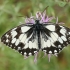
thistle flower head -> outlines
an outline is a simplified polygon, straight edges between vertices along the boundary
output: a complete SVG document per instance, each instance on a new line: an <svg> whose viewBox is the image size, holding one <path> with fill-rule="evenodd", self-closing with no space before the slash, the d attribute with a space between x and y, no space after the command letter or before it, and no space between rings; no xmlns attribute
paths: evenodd
<svg viewBox="0 0 70 70"><path fill-rule="evenodd" d="M53 17L49 17L46 15L46 11L42 12L44 13L38 12L36 13L36 17L35 17L31 15L31 17L30 18L26 18L25 21L25 23L30 23L34 24L36 22L34 21L38 19L41 23L42 23L46 22L44 23L49 22L53 19L55 18Z"/></svg>

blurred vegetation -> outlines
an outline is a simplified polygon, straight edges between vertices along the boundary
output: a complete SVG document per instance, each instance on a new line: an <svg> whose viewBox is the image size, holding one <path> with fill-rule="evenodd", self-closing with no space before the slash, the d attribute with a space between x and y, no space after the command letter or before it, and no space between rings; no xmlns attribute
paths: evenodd
<svg viewBox="0 0 70 70"><path fill-rule="evenodd" d="M63 22L65 23L64 25L68 27L70 27L70 4L69 0L0 0L0 37L7 31L12 28L16 26L21 24L22 22L24 25L24 20L25 18L30 16L31 14L34 15L36 15L34 14L38 11L42 11L40 12L44 11L44 9L48 6L47 10L46 8L47 15L52 16L58 17L59 21L59 22ZM7 47L2 43L0 41L0 70L70 70L70 45L66 48L64 48L60 54L59 53L58 57L53 56L52 55L51 60L49 63L48 60L47 56L44 58L41 57L43 56L42 53L39 54L37 63L36 65L33 61L34 56L33 58L32 56L25 60L24 61L24 57L18 53L11 49ZM24 17L19 17L19 16L23 16Z"/></svg>

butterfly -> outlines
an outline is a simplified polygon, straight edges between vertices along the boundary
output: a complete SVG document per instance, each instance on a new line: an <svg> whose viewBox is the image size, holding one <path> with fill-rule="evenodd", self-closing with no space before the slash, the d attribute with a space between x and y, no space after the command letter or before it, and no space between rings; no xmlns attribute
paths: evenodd
<svg viewBox="0 0 70 70"><path fill-rule="evenodd" d="M53 17L48 18L48 16L46 16L46 9L45 11L41 13L42 12L37 12L36 15L35 19L34 16L29 17L31 18L26 18L25 21L26 24L22 24L10 30L4 34L1 38L1 42L2 42L11 48L16 50L21 54L25 57L23 58L27 58L27 57L32 55L35 56L34 62L37 62L37 59L38 53L40 50L44 52L44 55L48 54L49 62L50 60L50 56L51 54L58 55L61 51L65 47L69 44L70 44L70 28L69 28L65 26L63 26L59 24L57 24L58 22L58 18L57 21L56 20L55 24L50 21L55 18Z"/></svg>
<svg viewBox="0 0 70 70"><path fill-rule="evenodd" d="M49 54L56 54L60 53L60 52L63 48L69 44L70 44L70 29L64 26L57 24L53 24L49 22L43 24L42 22L41 24L39 20L35 20L35 23L33 24L31 23L27 24L23 24L12 29L7 32L1 37L1 41L5 44L13 49L17 50L17 51L23 55L29 56L32 55L36 55L34 54L40 51L38 50L41 50L46 53Z"/></svg>

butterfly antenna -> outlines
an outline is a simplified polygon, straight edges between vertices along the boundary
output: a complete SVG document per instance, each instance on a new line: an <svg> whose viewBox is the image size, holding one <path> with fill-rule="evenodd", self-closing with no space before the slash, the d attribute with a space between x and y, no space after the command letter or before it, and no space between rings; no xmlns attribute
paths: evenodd
<svg viewBox="0 0 70 70"><path fill-rule="evenodd" d="M42 11L42 13L47 11L45 10L47 10L49 6L48 6Z"/></svg>

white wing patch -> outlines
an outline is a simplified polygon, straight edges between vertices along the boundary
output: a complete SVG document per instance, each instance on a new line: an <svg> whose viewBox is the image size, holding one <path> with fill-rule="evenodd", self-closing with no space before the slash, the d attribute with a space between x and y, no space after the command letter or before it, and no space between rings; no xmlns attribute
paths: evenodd
<svg viewBox="0 0 70 70"><path fill-rule="evenodd" d="M58 36L55 32L51 32L50 37L51 35L51 37L54 42L57 41L58 37Z"/></svg>
<svg viewBox="0 0 70 70"><path fill-rule="evenodd" d="M8 34L5 35L8 39L9 35Z"/></svg>
<svg viewBox="0 0 70 70"><path fill-rule="evenodd" d="M21 27L21 29L22 33L26 32L31 28L26 26L25 27Z"/></svg>
<svg viewBox="0 0 70 70"><path fill-rule="evenodd" d="M25 34L21 34L20 36L19 34L19 40L23 40L22 39L24 35Z"/></svg>
<svg viewBox="0 0 70 70"><path fill-rule="evenodd" d="M61 37L59 37L58 40L62 45L63 43L63 39L62 41Z"/></svg>
<svg viewBox="0 0 70 70"><path fill-rule="evenodd" d="M38 40L37 37L33 43L33 48L39 49L38 46Z"/></svg>
<svg viewBox="0 0 70 70"><path fill-rule="evenodd" d="M18 38L15 43L16 47L20 42L20 40Z"/></svg>
<svg viewBox="0 0 70 70"><path fill-rule="evenodd" d="M17 32L13 30L12 29L11 33L13 39L17 34Z"/></svg>
<svg viewBox="0 0 70 70"><path fill-rule="evenodd" d="M27 49L28 47L28 42L23 48L23 49Z"/></svg>
<svg viewBox="0 0 70 70"><path fill-rule="evenodd" d="M61 36L61 37L64 41L68 41L67 40L65 36Z"/></svg>
<svg viewBox="0 0 70 70"><path fill-rule="evenodd" d="M33 48L32 41L29 41L29 48L32 49Z"/></svg>
<svg viewBox="0 0 70 70"><path fill-rule="evenodd" d="M66 31L63 27L60 31L60 33L64 35L65 36Z"/></svg>
<svg viewBox="0 0 70 70"><path fill-rule="evenodd" d="M16 38L14 38L11 42L12 44L16 42Z"/></svg>
<svg viewBox="0 0 70 70"><path fill-rule="evenodd" d="M27 37L27 36L28 35L24 34L20 41L20 42L24 43Z"/></svg>
<svg viewBox="0 0 70 70"><path fill-rule="evenodd" d="M48 30L53 31L55 31L55 25L49 25L45 26Z"/></svg>
<svg viewBox="0 0 70 70"><path fill-rule="evenodd" d="M8 38L6 41L7 42L9 42Z"/></svg>

